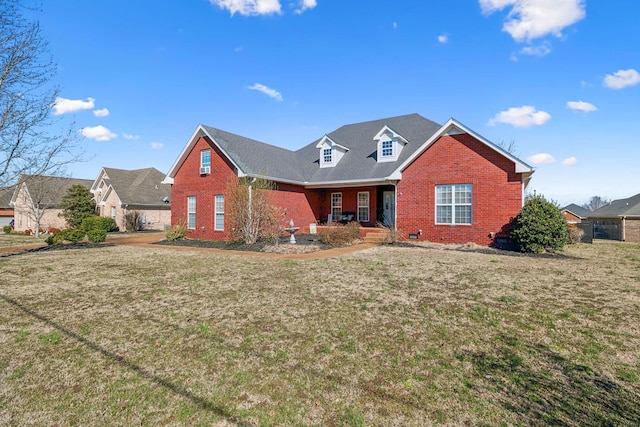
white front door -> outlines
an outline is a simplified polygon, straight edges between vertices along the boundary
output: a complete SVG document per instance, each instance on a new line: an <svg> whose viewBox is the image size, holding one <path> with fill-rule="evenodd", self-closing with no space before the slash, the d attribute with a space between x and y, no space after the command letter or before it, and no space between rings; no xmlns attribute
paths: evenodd
<svg viewBox="0 0 640 427"><path fill-rule="evenodd" d="M383 191L383 224L386 226L391 227L395 226L395 191Z"/></svg>

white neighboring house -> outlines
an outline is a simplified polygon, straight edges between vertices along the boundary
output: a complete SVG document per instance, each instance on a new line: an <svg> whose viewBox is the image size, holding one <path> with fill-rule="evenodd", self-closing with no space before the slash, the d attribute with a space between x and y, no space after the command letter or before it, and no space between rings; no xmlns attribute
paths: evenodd
<svg viewBox="0 0 640 427"><path fill-rule="evenodd" d="M92 180L49 176L22 174L15 188L10 203L14 210L14 230L19 231L32 230L34 234L38 232L44 233L51 228L66 229L66 220L58 215L63 211L60 207L62 200L68 189L74 185L82 185L88 189L91 187Z"/></svg>
<svg viewBox="0 0 640 427"><path fill-rule="evenodd" d="M128 212L136 211L141 214L140 225L142 229L151 230L163 230L171 226L171 217L170 194L171 189L170 185L162 184L165 174L154 168L149 168L134 170L126 170L103 167L90 188L95 198L98 215L113 218L120 231L131 231L126 229L124 219Z"/></svg>

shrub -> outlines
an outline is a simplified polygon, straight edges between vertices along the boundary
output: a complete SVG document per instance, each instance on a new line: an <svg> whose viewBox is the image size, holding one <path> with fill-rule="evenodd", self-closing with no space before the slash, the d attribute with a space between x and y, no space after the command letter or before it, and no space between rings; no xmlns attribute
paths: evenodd
<svg viewBox="0 0 640 427"><path fill-rule="evenodd" d="M31 235L33 231L30 229L25 229L24 232L24 234L28 236Z"/></svg>
<svg viewBox="0 0 640 427"><path fill-rule="evenodd" d="M13 229L10 225L6 225L4 226L3 227L3 232L6 234L12 234L10 233L14 230Z"/></svg>
<svg viewBox="0 0 640 427"><path fill-rule="evenodd" d="M91 230L95 229L104 230L106 234L109 232L116 231L117 227L114 219L109 217L92 216L86 218L82 220L81 229L88 233Z"/></svg>
<svg viewBox="0 0 640 427"><path fill-rule="evenodd" d="M166 231L166 237L167 241L175 241L183 239L186 235L187 231L187 225L184 221L174 225Z"/></svg>
<svg viewBox="0 0 640 427"><path fill-rule="evenodd" d="M125 228L127 232L136 232L142 229L141 221L142 215L140 212L134 210L126 212L124 220L125 222Z"/></svg>
<svg viewBox="0 0 640 427"><path fill-rule="evenodd" d="M51 227L48 230L48 234L53 235L54 235L60 232L61 230L59 228Z"/></svg>
<svg viewBox="0 0 640 427"><path fill-rule="evenodd" d="M358 222L351 222L344 225L340 224L336 224L326 228L320 236L322 242L332 246L345 246L351 244L360 238L360 226Z"/></svg>
<svg viewBox="0 0 640 427"><path fill-rule="evenodd" d="M581 229L577 227L573 226L568 228L568 243L571 244L576 244L581 242L584 235L584 231Z"/></svg>
<svg viewBox="0 0 640 427"><path fill-rule="evenodd" d="M103 242L106 240L107 232L106 230L99 228L94 228L87 231L87 238L88 238L90 242L97 243Z"/></svg>
<svg viewBox="0 0 640 427"><path fill-rule="evenodd" d="M513 230L510 235L516 242L521 251L539 253L547 251L552 252L562 250L568 239L567 226L566 220L557 206L547 200L541 195L531 197L527 200L522 210L515 219Z"/></svg>
<svg viewBox="0 0 640 427"><path fill-rule="evenodd" d="M79 242L84 239L86 233L79 229L64 229L57 233L48 237L45 241L48 245L55 245L62 244L65 240L74 243Z"/></svg>

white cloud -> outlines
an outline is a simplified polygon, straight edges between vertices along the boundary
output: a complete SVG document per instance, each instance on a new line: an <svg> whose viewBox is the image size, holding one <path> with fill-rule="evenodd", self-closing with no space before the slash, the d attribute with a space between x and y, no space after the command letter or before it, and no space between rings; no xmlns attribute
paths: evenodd
<svg viewBox="0 0 640 427"><path fill-rule="evenodd" d="M279 92L264 85L257 83L253 85L248 87L248 89L253 90L255 90L263 93L272 98L277 100L278 102L283 101L283 97L282 96Z"/></svg>
<svg viewBox="0 0 640 427"><path fill-rule="evenodd" d="M398 25L397 22L393 22L392 25L393 29L397 29Z"/></svg>
<svg viewBox="0 0 640 427"><path fill-rule="evenodd" d="M97 109L93 111L93 115L96 117L105 117L109 115L110 113L108 109L106 108L102 108L104 109Z"/></svg>
<svg viewBox="0 0 640 427"><path fill-rule="evenodd" d="M612 74L606 75L604 82L605 86L612 89L620 89L638 84L640 81L640 73L634 69L629 69L625 70L619 70Z"/></svg>
<svg viewBox="0 0 640 427"><path fill-rule="evenodd" d="M74 100L57 97L53 109L53 115L60 115L68 113L71 113L83 110L93 109L95 98L89 98L85 101L81 100Z"/></svg>
<svg viewBox="0 0 640 427"><path fill-rule="evenodd" d="M563 160L562 163L562 164L566 166L570 166L574 165L578 163L578 161L576 157L570 157L568 158Z"/></svg>
<svg viewBox="0 0 640 427"><path fill-rule="evenodd" d="M101 125L91 127L86 127L80 130L80 133L87 138L96 140L97 141L108 141L117 137L117 134L113 133L107 128Z"/></svg>
<svg viewBox="0 0 640 427"><path fill-rule="evenodd" d="M567 103L567 107L573 110L577 110L587 112L596 111L598 110L596 106L588 102L580 101L568 101Z"/></svg>
<svg viewBox="0 0 640 427"><path fill-rule="evenodd" d="M293 13L300 14L307 10L315 8L317 5L317 1L315 0L301 0L299 9L295 10L295 12Z"/></svg>
<svg viewBox="0 0 640 427"><path fill-rule="evenodd" d="M212 4L224 9L228 9L232 16L236 13L247 16L256 15L268 15L281 13L281 6L279 0L209 0Z"/></svg>
<svg viewBox="0 0 640 427"><path fill-rule="evenodd" d="M163 148L164 144L159 142L151 142L150 145L152 149L157 150Z"/></svg>
<svg viewBox="0 0 640 427"><path fill-rule="evenodd" d="M122 135L124 139L131 140L137 140L141 137L139 135L135 135L126 133L123 133Z"/></svg>
<svg viewBox="0 0 640 427"><path fill-rule="evenodd" d="M448 41L448 36L445 34L441 35L439 35L437 39L438 39L438 42L442 44L446 44Z"/></svg>
<svg viewBox="0 0 640 427"><path fill-rule="evenodd" d="M527 158L527 162L534 164L550 164L555 162L555 158L554 157L547 153L538 153Z"/></svg>
<svg viewBox="0 0 640 427"><path fill-rule="evenodd" d="M510 108L506 111L499 112L487 123L491 126L495 126L498 123L503 123L512 125L515 127L529 127L535 125L542 125L552 118L550 114L544 111L538 111L532 106L523 106L521 107L514 107Z"/></svg>
<svg viewBox="0 0 640 427"><path fill-rule="evenodd" d="M545 56L551 52L551 49L548 43L544 43L544 44L536 46L527 46L521 49L519 53L522 55L537 56L541 57Z"/></svg>
<svg viewBox="0 0 640 427"><path fill-rule="evenodd" d="M585 18L586 14L585 0L479 0L483 13L490 14L508 7L511 8L503 26L503 31L507 32L517 41L533 40L551 34L560 38L563 29Z"/></svg>

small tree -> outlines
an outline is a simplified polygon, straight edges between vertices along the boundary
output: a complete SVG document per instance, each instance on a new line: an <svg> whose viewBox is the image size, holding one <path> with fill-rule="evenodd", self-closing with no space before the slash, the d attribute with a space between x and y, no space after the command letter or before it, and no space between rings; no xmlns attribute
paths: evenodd
<svg viewBox="0 0 640 427"><path fill-rule="evenodd" d="M605 197L597 196L598 195L591 197L588 203L583 204L582 207L591 211L594 211L610 203L612 201L611 200Z"/></svg>
<svg viewBox="0 0 640 427"><path fill-rule="evenodd" d="M228 219L230 224L232 237L247 244L254 244L258 239L275 237L280 233L279 220L281 216L277 207L272 204L272 195L276 185L271 181L261 178L243 178L228 185L227 190Z"/></svg>
<svg viewBox="0 0 640 427"><path fill-rule="evenodd" d="M27 215L33 222L35 237L39 237L41 232L42 220L47 210L55 207L57 200L60 200L61 192L61 182L59 177L44 176L36 175L22 175L20 181L19 187L23 205Z"/></svg>
<svg viewBox="0 0 640 427"><path fill-rule="evenodd" d="M80 227L84 219L95 215L95 203L92 192L81 184L77 184L70 187L65 195L63 196L61 205L62 211L59 215L65 219L69 227L75 229Z"/></svg>
<svg viewBox="0 0 640 427"><path fill-rule="evenodd" d="M522 210L515 219L513 230L510 235L516 242L521 251L539 253L547 251L554 252L563 249L568 240L567 222L558 206L547 200L541 195L536 195L527 199Z"/></svg>

